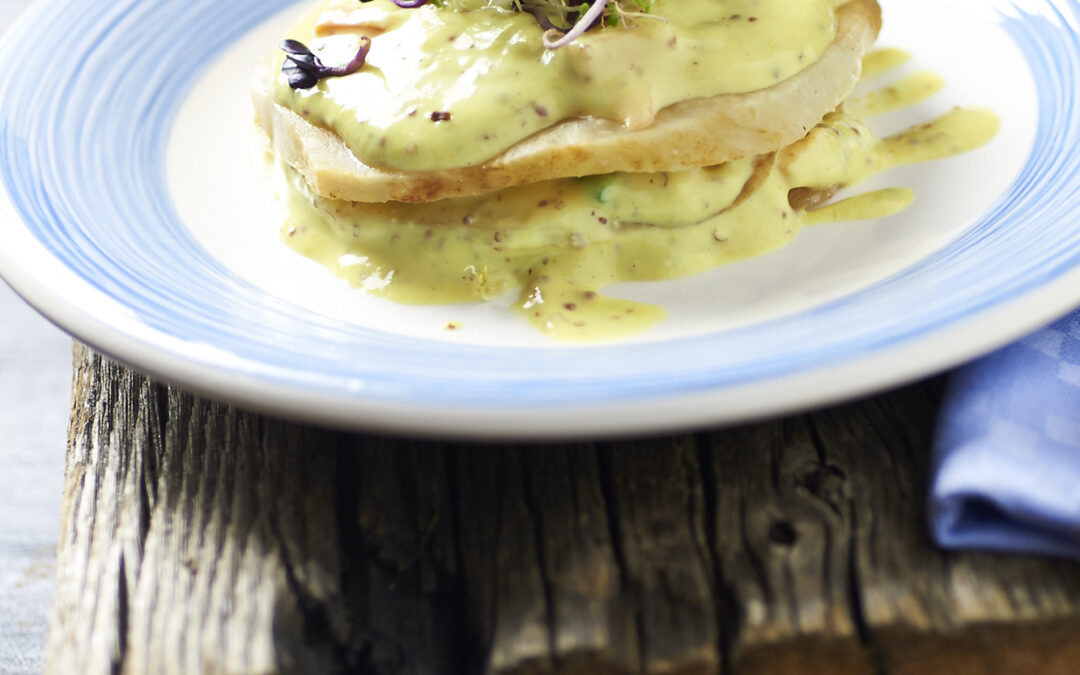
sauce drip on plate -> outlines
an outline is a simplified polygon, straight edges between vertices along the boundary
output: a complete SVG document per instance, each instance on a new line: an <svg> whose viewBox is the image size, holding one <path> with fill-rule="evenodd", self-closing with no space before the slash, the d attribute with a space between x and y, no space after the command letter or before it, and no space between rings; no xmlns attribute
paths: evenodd
<svg viewBox="0 0 1080 675"><path fill-rule="evenodd" d="M901 211L914 199L911 191L900 187L870 192L831 202L834 193L892 167L944 158L978 148L997 134L998 118L987 109L959 108L886 138L877 138L861 118L916 104L941 88L938 76L921 71L852 101L825 117L805 138L773 154L737 160L720 166L665 173L603 175L547 181L480 196L417 204L344 202L311 194L301 177L285 169L290 216L282 231L284 240L297 251L324 264L354 286L393 301L416 304L443 304L488 300L517 291L516 311L540 330L560 340L612 340L646 330L666 316L661 307L605 296L601 289L614 282L673 279L765 253L790 242L803 226L882 217ZM903 62L902 53L892 49L867 56L868 73L886 72Z"/></svg>

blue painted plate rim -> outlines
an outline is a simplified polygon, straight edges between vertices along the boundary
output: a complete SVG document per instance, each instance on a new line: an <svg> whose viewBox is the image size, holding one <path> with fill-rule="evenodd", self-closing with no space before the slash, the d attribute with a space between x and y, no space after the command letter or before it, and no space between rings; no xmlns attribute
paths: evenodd
<svg viewBox="0 0 1080 675"><path fill-rule="evenodd" d="M944 315L931 325L869 338L857 344L837 344L814 363L775 363L742 373L682 372L666 379L653 372L609 373L601 378L564 373L550 379L528 371L489 385L473 376L424 378L413 373L396 381L393 372L339 377L288 368L208 343L200 352L124 313L124 297L110 297L41 243L26 224L0 253L0 272L16 291L50 319L79 338L141 370L205 394L288 417L356 428L475 437L561 437L671 430L688 426L731 422L808 408L916 379L998 347L1062 315L1080 301L1077 251L1004 291L973 301L962 315ZM0 42L0 57L17 49L30 26L50 12L74 4L74 0L37 1ZM5 189L0 199L0 218L6 223L27 221L27 212L12 194L13 155L8 142L1 160ZM614 349L630 359L655 350L701 349L711 336ZM524 355L541 359L544 369L567 353L579 355L598 351L578 348ZM1064 2L1063 24L1075 50L1076 2ZM972 238L1005 216L1000 204L968 233ZM501 360L522 358L521 350L496 350ZM0 92L13 85L11 72L0 77ZM903 285L905 272L878 286ZM832 311L851 299L844 298L819 311ZM1023 173L1010 189L1016 191L1026 181ZM445 352L447 345L431 343L427 346ZM161 127L167 129L170 111L165 112ZM128 0L127 7L138 7L141 0ZM0 112L0 126L11 121ZM20 228L8 225L9 235Z"/></svg>

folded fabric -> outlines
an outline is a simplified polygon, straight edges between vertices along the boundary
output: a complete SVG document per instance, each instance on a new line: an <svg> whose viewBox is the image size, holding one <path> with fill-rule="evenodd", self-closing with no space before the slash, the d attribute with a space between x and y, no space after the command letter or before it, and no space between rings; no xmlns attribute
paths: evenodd
<svg viewBox="0 0 1080 675"><path fill-rule="evenodd" d="M1037 553L1080 558L1080 310L1022 340L956 371L950 378L935 440L935 468L930 487L930 526L935 539L943 546Z"/></svg>

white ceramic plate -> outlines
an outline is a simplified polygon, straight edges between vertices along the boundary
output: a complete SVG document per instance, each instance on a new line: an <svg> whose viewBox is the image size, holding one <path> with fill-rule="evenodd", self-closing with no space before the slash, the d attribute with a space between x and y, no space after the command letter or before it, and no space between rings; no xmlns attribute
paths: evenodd
<svg viewBox="0 0 1080 675"><path fill-rule="evenodd" d="M592 347L549 342L506 310L509 303L429 308L393 305L356 292L278 243L279 214L264 182L261 151L252 131L247 86L256 58L275 44L297 8L288 0L175 1L45 0L28 10L0 47L0 274L39 310L73 334L141 369L208 394L279 414L349 427L473 437L524 438L643 432L722 423L807 408L907 381L968 359L1030 331L1080 303L1080 197L1077 193L1077 122L1073 114L1080 62L1075 1L910 0L886 2L885 43L914 52L913 68L928 67L946 76L947 90L913 110L878 120L885 133L964 103L990 107L1002 117L1002 132L989 146L966 156L885 174L866 187L897 185L915 188L918 201L893 219L815 227L777 253L675 282L619 285L613 293L663 305L671 317L656 329L630 341ZM457 332L441 330L450 319L463 325Z"/></svg>

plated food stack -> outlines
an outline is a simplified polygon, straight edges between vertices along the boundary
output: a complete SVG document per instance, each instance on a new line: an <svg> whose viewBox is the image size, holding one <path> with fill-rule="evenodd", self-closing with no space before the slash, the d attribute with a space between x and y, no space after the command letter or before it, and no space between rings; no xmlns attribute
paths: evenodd
<svg viewBox="0 0 1080 675"><path fill-rule="evenodd" d="M257 116L280 158L302 173L313 190L326 197L356 201L423 201L483 193L547 179L624 171L670 171L718 164L737 158L776 151L802 137L850 93L859 75L861 58L876 38L881 16L875 0L800 0L765 3L704 0L654 0L647 15L631 0L632 13L615 7L614 27L597 26L556 49L545 45L546 23L535 18L551 0L519 12L513 0L455 0L406 9L387 1L330 0L289 34L326 56L323 62L348 61L369 38L365 65L345 79L326 79L310 88L289 89L279 71L285 55L278 56L256 90Z"/></svg>
<svg viewBox="0 0 1080 675"><path fill-rule="evenodd" d="M283 231L291 244L368 290L398 301L420 303L490 299L520 287L517 308L539 328L558 337L606 337L639 331L664 316L658 307L600 296L597 291L613 281L675 278L774 248L794 237L802 214L867 173L876 140L860 122L836 113L858 80L862 59L876 38L882 20L876 0L598 0L325 0L299 22L261 68L254 91L257 124L288 175L291 216ZM893 212L907 203L903 194L877 198L869 216Z"/></svg>

